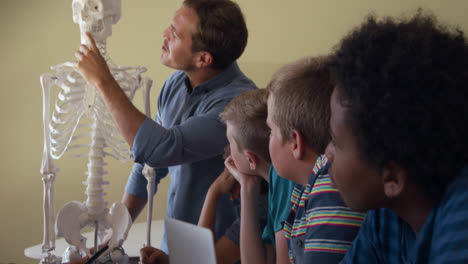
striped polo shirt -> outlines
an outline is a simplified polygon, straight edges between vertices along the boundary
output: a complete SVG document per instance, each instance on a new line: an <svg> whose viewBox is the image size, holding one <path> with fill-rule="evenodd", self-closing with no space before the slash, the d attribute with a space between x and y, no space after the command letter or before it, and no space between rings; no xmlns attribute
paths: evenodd
<svg viewBox="0 0 468 264"><path fill-rule="evenodd" d="M330 163L323 154L317 160L308 183L305 187L297 183L291 196L292 209L284 226L284 231L287 241L290 259L291 263L338 263L344 256L358 232L365 215L361 213L353 211L347 207L341 198L338 190L331 186L330 178L328 174L328 170Z"/></svg>

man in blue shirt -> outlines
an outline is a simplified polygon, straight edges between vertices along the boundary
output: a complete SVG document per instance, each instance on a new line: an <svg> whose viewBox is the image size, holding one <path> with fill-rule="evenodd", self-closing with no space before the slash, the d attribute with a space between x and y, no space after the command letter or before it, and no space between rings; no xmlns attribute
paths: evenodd
<svg viewBox="0 0 468 264"><path fill-rule="evenodd" d="M238 5L230 0L185 0L181 8L176 11L170 25L163 33L164 41L162 49L161 61L164 65L179 70L168 78L163 87L158 100L158 112L154 121L150 119L133 106L112 76L92 40L90 49L82 45L76 55L77 59L76 66L89 83L96 86L100 91L108 107L124 138L132 148L135 165L129 178L123 200L134 221L147 202L146 181L142 174L143 163L156 168L156 184L169 172L171 178L168 196L167 216L196 224L198 220L206 193L211 184L224 168L222 154L227 142L225 135L225 126L218 118L219 114L234 96L244 91L255 89L255 84L241 72L235 61L241 56L246 45L248 33L242 13ZM226 228L230 226L235 218L234 210L226 195L219 203L216 227L216 236L223 235ZM161 249L167 252L165 235Z"/></svg>
<svg viewBox="0 0 468 264"><path fill-rule="evenodd" d="M438 25L435 17L426 15L420 11L413 18L402 20L389 18L379 21L372 17L342 40L332 62L336 83L331 100L331 116L330 123L332 140L325 152L332 164L328 173L347 205L353 209L368 213L357 237L341 263L468 263L468 139L467 135L468 113L468 55L467 44L462 31L449 29Z"/></svg>

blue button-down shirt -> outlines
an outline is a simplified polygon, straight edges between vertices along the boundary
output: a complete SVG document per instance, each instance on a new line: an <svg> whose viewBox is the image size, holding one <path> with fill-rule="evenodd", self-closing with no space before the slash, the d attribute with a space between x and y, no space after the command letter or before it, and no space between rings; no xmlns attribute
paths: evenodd
<svg viewBox="0 0 468 264"><path fill-rule="evenodd" d="M234 63L220 74L196 87L192 91L187 76L183 71L178 71L171 75L164 85L158 99L158 112L154 121L148 118L141 125L135 138L132 152L135 164L126 187L126 192L146 199L147 195L146 187L147 183L141 171L144 163L156 168L156 186L169 170L170 180L166 215L184 221L196 224L198 220L208 188L224 168L224 161L222 155L225 147L228 143L226 136L226 127L219 119L219 115L232 98L244 91L255 89L255 84L240 71L238 64ZM222 236L224 232L235 220L235 213L228 196L224 196L218 203L216 229L216 237ZM164 234L161 249L167 251L166 238Z"/></svg>
<svg viewBox="0 0 468 264"><path fill-rule="evenodd" d="M468 263L468 166L466 166L452 183L447 186L444 196L441 202L433 208L417 237L410 225L390 209L380 209L369 211L363 223L359 234L341 263L410 263L414 264L421 263Z"/></svg>

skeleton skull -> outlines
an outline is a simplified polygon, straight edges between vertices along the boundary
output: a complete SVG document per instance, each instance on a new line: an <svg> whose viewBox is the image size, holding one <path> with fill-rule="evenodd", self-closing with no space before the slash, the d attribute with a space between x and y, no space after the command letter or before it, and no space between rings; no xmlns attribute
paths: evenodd
<svg viewBox="0 0 468 264"><path fill-rule="evenodd" d="M86 32L90 32L97 42L106 40L112 33L112 25L117 23L119 21L121 14L121 0L73 0L72 4L73 12L73 21L80 26L81 35L84 36Z"/></svg>

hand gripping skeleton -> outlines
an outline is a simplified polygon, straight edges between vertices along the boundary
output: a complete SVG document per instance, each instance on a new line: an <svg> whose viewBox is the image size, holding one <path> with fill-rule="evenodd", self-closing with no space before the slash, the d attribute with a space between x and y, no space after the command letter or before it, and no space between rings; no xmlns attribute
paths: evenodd
<svg viewBox="0 0 468 264"><path fill-rule="evenodd" d="M63 262L69 262L86 255L91 256L86 246L86 239L79 231L86 226L94 226L95 236L95 252L97 251L98 237L103 240L107 230L112 230L107 249L97 261L103 262L110 261L118 263L128 263L128 258L121 247L126 238L132 222L125 205L115 202L109 210L103 198L105 194L101 185L109 184L103 180L104 170L104 156L110 156L123 162L130 158L130 150L115 126L100 94L94 87L89 85L73 67L73 63L67 62L51 67L55 74L44 73L40 78L43 91L44 148L41 170L44 187L44 238L42 246L43 258L40 263L60 263L62 259L51 254L55 247L55 238L54 225L58 236L63 236L70 246L63 256ZM123 67L115 65L106 52L106 39L112 34L112 25L119 21L121 13L121 0L73 0L73 21L80 25L81 43L87 44L86 31L91 33L112 74L131 101L137 89L142 88L146 114L150 116L149 94L152 83L150 79L140 77L147 70L143 67ZM88 166L86 185L87 202L72 201L66 204L57 215L56 223L54 224L54 182L58 169L54 164L53 159L58 159L66 152L73 152L76 157L88 157ZM61 88L50 116L50 92L53 84ZM154 172L151 168L145 167L144 173L149 182L153 182ZM88 154L79 153L84 149L89 149ZM91 143L87 143L87 138L91 138ZM152 188L148 188L152 195Z"/></svg>

